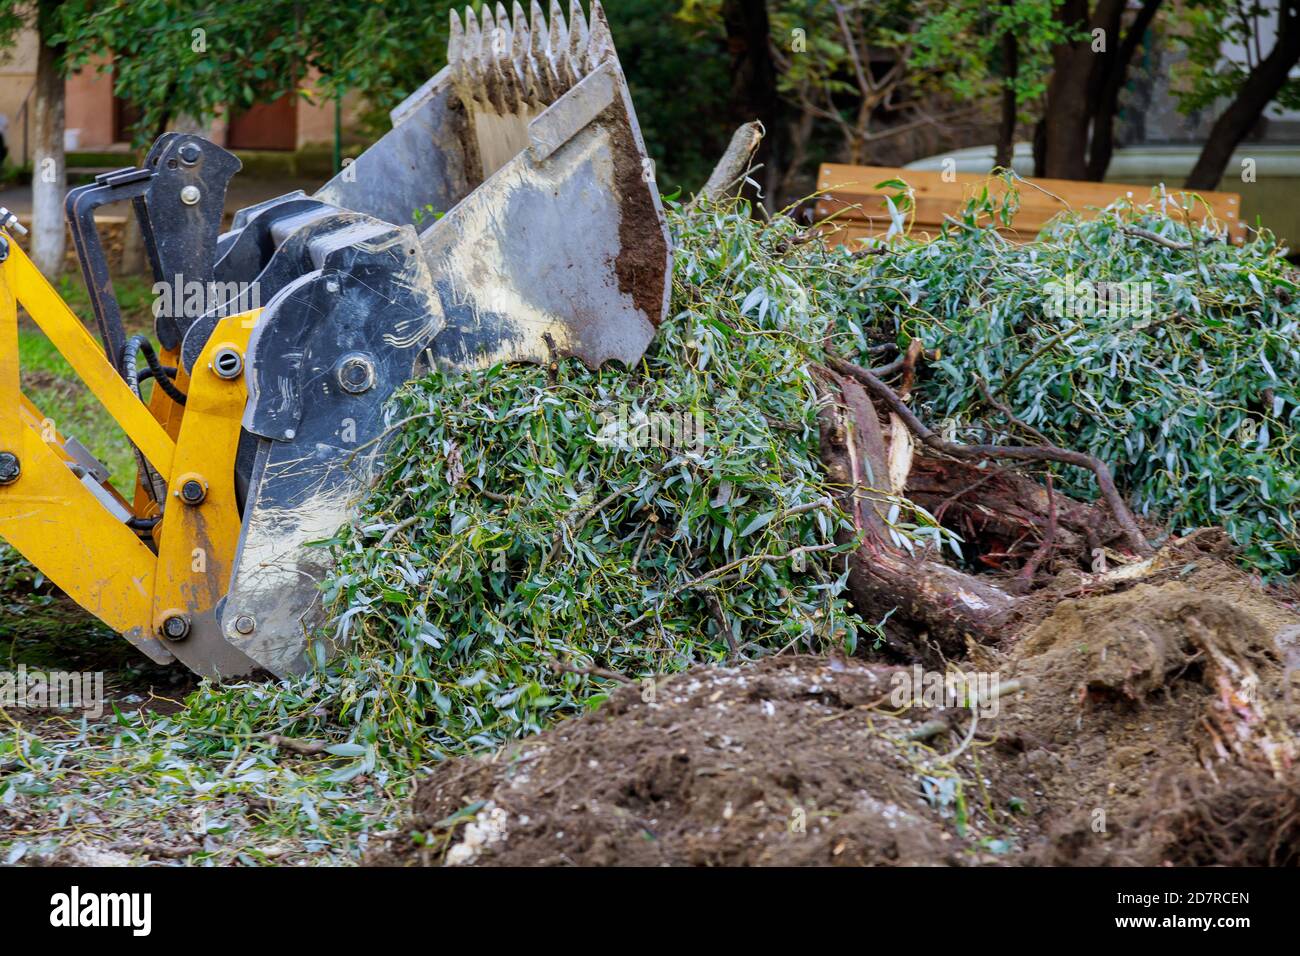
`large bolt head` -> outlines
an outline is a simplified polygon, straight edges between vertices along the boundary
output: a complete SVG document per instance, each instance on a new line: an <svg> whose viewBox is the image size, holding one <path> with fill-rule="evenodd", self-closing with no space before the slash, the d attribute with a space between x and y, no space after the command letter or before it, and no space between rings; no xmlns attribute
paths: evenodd
<svg viewBox="0 0 1300 956"><path fill-rule="evenodd" d="M183 502L188 505L197 505L203 502L206 496L206 489L201 481L195 479L191 479L184 482L180 490L180 496Z"/></svg>
<svg viewBox="0 0 1300 956"><path fill-rule="evenodd" d="M0 452L0 485L9 485L18 479L21 473L21 465L17 456L10 452Z"/></svg>
<svg viewBox="0 0 1300 956"><path fill-rule="evenodd" d="M350 353L342 358L338 366L337 375L340 386L346 391L352 394L361 394L371 389L375 383L376 373L375 366L368 356L360 353Z"/></svg>
<svg viewBox="0 0 1300 956"><path fill-rule="evenodd" d="M225 380L232 380L238 377L243 371L243 359L241 354L237 349L227 346L221 346L214 354L210 367L217 376Z"/></svg>
<svg viewBox="0 0 1300 956"><path fill-rule="evenodd" d="M193 205L198 203L201 196L201 193L197 186L187 185L181 190L180 195L181 201L187 205Z"/></svg>
<svg viewBox="0 0 1300 956"><path fill-rule="evenodd" d="M161 630L163 637L172 641L182 641L189 635L191 626L188 616L177 614L168 617L162 622Z"/></svg>
<svg viewBox="0 0 1300 956"><path fill-rule="evenodd" d="M187 142L181 146L178 152L181 160L187 165L194 165L198 160L200 156L200 150L198 145L192 142Z"/></svg>
<svg viewBox="0 0 1300 956"><path fill-rule="evenodd" d="M238 615L234 622L234 628L238 634L245 635L251 634L255 628L255 621L250 615Z"/></svg>

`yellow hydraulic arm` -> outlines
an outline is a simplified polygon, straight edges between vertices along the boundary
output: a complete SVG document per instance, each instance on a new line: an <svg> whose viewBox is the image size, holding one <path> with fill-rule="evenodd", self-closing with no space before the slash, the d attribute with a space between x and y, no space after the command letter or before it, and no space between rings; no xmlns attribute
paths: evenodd
<svg viewBox="0 0 1300 956"><path fill-rule="evenodd" d="M81 322L11 238L0 235L0 445L0 535L69 596L161 664L179 657L192 667L210 652L189 642L198 619L211 620L213 609L227 586L240 528L234 485L234 464L246 394L243 377L218 375L212 366L215 353L243 355L260 310L227 317L218 325L188 381L182 370L175 384L188 395L182 407L156 388L148 406L130 389ZM67 438L21 391L18 337L19 306L45 334L134 445L165 481L168 497L160 518L158 505L136 489L129 498L89 472ZM218 677L219 664L194 668ZM176 364L175 355L163 354L164 364Z"/></svg>

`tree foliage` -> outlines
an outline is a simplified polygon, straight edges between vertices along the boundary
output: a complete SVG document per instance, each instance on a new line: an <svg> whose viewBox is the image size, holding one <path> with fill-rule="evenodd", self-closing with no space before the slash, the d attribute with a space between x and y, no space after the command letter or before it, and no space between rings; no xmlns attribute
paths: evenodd
<svg viewBox="0 0 1300 956"><path fill-rule="evenodd" d="M1267 55L1266 44L1271 44L1279 4L1257 0L1239 3L1234 0L1191 0L1173 28L1175 38L1186 54L1185 60L1176 65L1174 90L1182 110L1188 112L1206 109L1234 96ZM1281 87L1274 100L1276 109L1300 109L1300 78L1292 78Z"/></svg>

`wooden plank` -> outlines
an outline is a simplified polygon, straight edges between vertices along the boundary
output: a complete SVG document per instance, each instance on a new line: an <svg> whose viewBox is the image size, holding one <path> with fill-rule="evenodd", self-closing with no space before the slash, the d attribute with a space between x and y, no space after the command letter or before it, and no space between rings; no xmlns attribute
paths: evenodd
<svg viewBox="0 0 1300 956"><path fill-rule="evenodd" d="M820 169L818 185L823 192L816 209L819 219L835 217L827 234L855 238L886 233L891 223L883 196L897 194L897 188L878 189L878 184L892 179L903 179L913 190L915 209L910 215L913 233L936 232L947 216L955 216L966 202L986 187L993 197L1001 197L1009 187L1004 179L988 175L954 174L947 181L942 173L884 167L859 167L824 163ZM1126 195L1138 203L1153 201L1152 186L1045 179L1031 179L1019 184L1019 209L1007 234L1024 241L1032 240L1053 216L1072 208L1084 216ZM1230 236L1238 245L1245 240L1245 229L1239 214L1241 203L1239 194L1209 191L1196 193L1203 202L1180 190L1170 190L1170 214L1178 215L1178 203L1183 203L1191 220L1200 221L1209 212L1228 227ZM850 222L855 226L851 232L844 229Z"/></svg>
<svg viewBox="0 0 1300 956"><path fill-rule="evenodd" d="M986 184L993 195L1001 195L1007 187L1003 178L973 174L956 174L952 182L945 181L942 173L882 167L856 167L824 163L819 176L819 188L854 195L882 195L893 190L875 189L877 183L891 179L904 179L918 196L943 197L963 201ZM1058 204L1064 208L1092 205L1103 206L1130 191L1135 199L1142 200L1149 196L1153 187L1137 185L1045 179L1026 179L1020 190L1022 204ZM1199 191L1199 195L1215 206L1239 206L1239 195L1232 193ZM1174 195L1184 191L1175 189L1169 192ZM1238 200L1234 205L1226 201Z"/></svg>

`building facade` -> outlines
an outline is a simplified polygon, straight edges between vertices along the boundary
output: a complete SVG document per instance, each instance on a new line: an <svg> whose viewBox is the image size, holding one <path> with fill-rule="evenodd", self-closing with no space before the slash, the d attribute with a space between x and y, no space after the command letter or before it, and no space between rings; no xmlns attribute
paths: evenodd
<svg viewBox="0 0 1300 956"><path fill-rule="evenodd" d="M290 94L271 102L258 104L230 118L220 117L197 131L229 149L291 151L334 143L335 102ZM135 118L131 105L114 94L111 59L104 58L67 77L66 86L65 147L70 151L130 153L131 126ZM8 120L6 137L10 163L22 165L30 160L31 113L39 38L33 30L22 31L13 47L0 52L0 114ZM350 96L343 101L343 125L355 119L359 104ZM310 90L311 76L303 86Z"/></svg>

